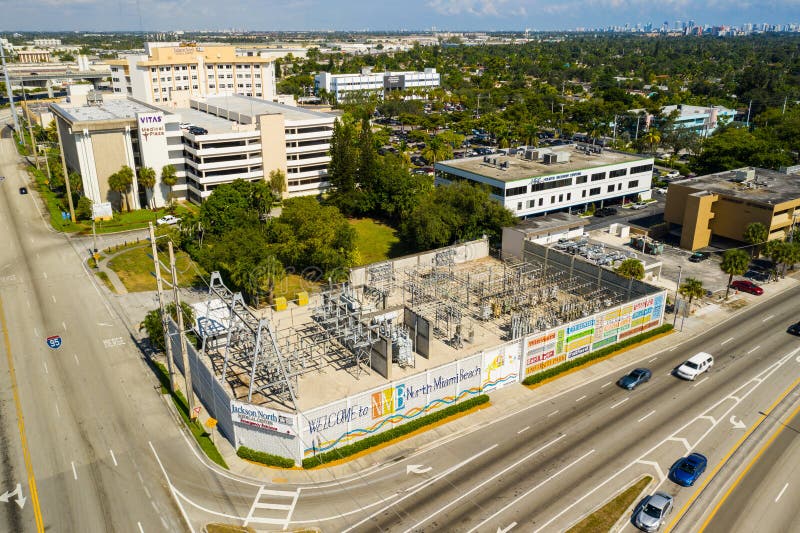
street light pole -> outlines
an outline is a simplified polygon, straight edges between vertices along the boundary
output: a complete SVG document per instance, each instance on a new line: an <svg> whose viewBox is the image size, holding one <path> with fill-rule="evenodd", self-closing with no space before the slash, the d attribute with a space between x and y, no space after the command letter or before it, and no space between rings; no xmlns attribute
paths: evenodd
<svg viewBox="0 0 800 533"><path fill-rule="evenodd" d="M3 46L0 45L0 59L4 72L4 76L7 96L9 100L10 108L15 130L20 137L20 142L24 139L21 134L18 119L14 102L13 93L5 60L5 55Z"/></svg>
<svg viewBox="0 0 800 533"><path fill-rule="evenodd" d="M677 321L678 309L677 303L678 299L678 293L680 286L682 271L682 265L679 265L679 273L676 286L674 312L673 329L675 326Z"/></svg>

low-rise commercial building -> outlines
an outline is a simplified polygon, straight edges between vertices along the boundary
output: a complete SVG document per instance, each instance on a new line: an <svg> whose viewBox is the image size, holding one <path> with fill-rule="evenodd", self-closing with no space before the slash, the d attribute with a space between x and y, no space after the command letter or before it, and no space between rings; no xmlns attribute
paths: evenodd
<svg viewBox="0 0 800 533"><path fill-rule="evenodd" d="M673 128L690 131L704 137L710 136L720 125L732 122L737 111L720 106L700 106L684 104L663 106L660 113L660 117L669 117ZM645 113L643 128L660 127L664 123L665 119L651 114L647 114L644 109L635 109L630 112Z"/></svg>
<svg viewBox="0 0 800 533"><path fill-rule="evenodd" d="M110 61L113 92L132 97L143 102L176 107L187 107L191 98L236 94L271 100L276 97L274 59L246 54L240 55L233 46L214 46L174 43L145 43L145 55L129 55L121 59Z"/></svg>
<svg viewBox="0 0 800 533"><path fill-rule="evenodd" d="M798 176L781 172L749 167L670 183L668 190L664 216L665 221L669 223L671 232L680 235L680 247L690 250L698 250L709 245L713 237L718 237L743 241L746 227L751 223L759 222L769 229L769 239L784 239L800 217L800 182Z"/></svg>
<svg viewBox="0 0 800 533"><path fill-rule="evenodd" d="M653 158L580 145L570 145L551 148L510 150L508 155L479 156L435 163L436 185L462 180L488 185L493 197L516 215L523 218L554 212L584 210L592 203L597 207L650 198Z"/></svg>
<svg viewBox="0 0 800 533"><path fill-rule="evenodd" d="M337 101L343 101L353 94L373 94L383 97L390 92L394 91L415 89L424 90L439 87L441 82L440 75L435 68L427 68L422 72L406 71L373 73L370 67L365 67L360 74L331 74L323 71L315 76L315 88L318 92L322 89L335 97Z"/></svg>

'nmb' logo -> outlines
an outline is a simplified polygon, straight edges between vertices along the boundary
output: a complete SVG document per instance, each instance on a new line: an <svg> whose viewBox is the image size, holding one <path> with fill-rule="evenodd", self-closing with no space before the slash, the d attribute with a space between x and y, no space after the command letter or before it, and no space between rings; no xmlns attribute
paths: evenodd
<svg viewBox="0 0 800 533"><path fill-rule="evenodd" d="M404 408L405 398L405 384L399 384L393 388L389 388L372 394L371 402L372 408L372 419L391 414Z"/></svg>

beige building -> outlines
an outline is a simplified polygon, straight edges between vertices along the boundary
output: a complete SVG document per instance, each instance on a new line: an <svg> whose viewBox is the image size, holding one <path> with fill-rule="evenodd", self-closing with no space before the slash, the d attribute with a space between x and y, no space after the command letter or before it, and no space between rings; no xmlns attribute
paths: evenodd
<svg viewBox="0 0 800 533"><path fill-rule="evenodd" d="M46 50L17 50L17 60L21 63L47 63L50 59L50 52Z"/></svg>
<svg viewBox="0 0 800 533"><path fill-rule="evenodd" d="M759 222L769 229L769 239L785 239L794 223L800 221L800 181L796 175L756 168L743 168L675 182L669 185L664 217L670 227L670 231L680 235L680 247L692 251L707 247L715 236L744 242L744 232L749 223Z"/></svg>
<svg viewBox="0 0 800 533"><path fill-rule="evenodd" d="M241 95L270 100L276 98L274 59L238 53L233 46L214 46L174 43L145 43L145 54L128 56L108 62L111 68L112 86L115 93L130 96L147 103L176 107L188 107L191 98L202 98L219 95Z"/></svg>

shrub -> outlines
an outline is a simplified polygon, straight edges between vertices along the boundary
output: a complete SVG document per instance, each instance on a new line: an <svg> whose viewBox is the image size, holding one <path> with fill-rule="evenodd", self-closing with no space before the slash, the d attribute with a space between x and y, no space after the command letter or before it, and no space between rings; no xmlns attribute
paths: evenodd
<svg viewBox="0 0 800 533"><path fill-rule="evenodd" d="M349 456L415 431L423 427L434 423L453 415L483 404L489 402L489 395L483 394L474 397L398 426L386 431L373 435L351 444L311 457L303 459L302 468L311 468Z"/></svg>
<svg viewBox="0 0 800 533"><path fill-rule="evenodd" d="M237 455L241 458L271 466L275 466L285 468L291 468L295 466L295 463L293 459L278 456L267 453L254 450L244 446L240 446L237 450Z"/></svg>
<svg viewBox="0 0 800 533"><path fill-rule="evenodd" d="M554 367L527 377L522 381L523 385L532 385L546 380L556 376L574 368L582 366L590 362L604 357L617 351L640 342L654 336L671 331L673 328L672 324L663 324L657 328L637 335L578 358L566 362Z"/></svg>

